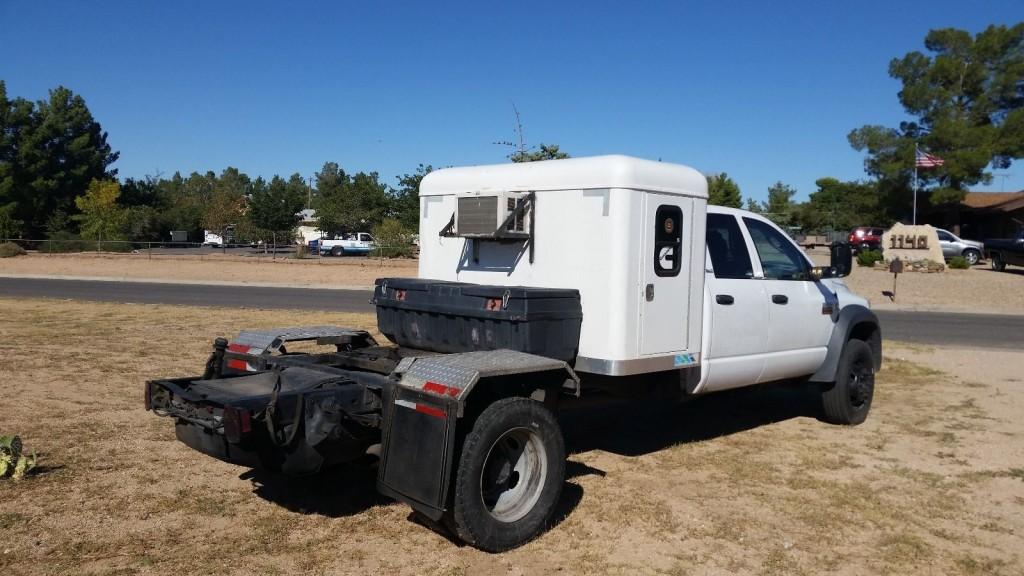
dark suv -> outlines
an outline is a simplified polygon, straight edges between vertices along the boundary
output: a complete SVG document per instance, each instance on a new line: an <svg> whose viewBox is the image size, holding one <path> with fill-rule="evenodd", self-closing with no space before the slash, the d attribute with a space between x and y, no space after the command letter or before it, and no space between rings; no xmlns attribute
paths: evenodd
<svg viewBox="0 0 1024 576"><path fill-rule="evenodd" d="M856 227L850 232L848 241L854 251L871 250L881 250L882 236L884 229L875 227Z"/></svg>

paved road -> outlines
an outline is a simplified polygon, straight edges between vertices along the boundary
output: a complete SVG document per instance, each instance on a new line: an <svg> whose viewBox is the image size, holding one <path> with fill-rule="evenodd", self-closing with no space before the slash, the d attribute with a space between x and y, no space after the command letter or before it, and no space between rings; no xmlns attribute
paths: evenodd
<svg viewBox="0 0 1024 576"><path fill-rule="evenodd" d="M369 302L372 293L362 290L343 290L130 282L8 278L0 278L0 295L141 303L173 304L226 307L326 310L357 312L373 312L373 307ZM1024 316L927 312L885 311L877 311L885 339L932 345L956 345L1018 349L1024 349Z"/></svg>
<svg viewBox="0 0 1024 576"><path fill-rule="evenodd" d="M192 305L198 306L321 310L359 312L372 312L375 308L368 302L373 293L363 290L311 289L268 287L109 281L21 278L0 278L0 295L115 302Z"/></svg>

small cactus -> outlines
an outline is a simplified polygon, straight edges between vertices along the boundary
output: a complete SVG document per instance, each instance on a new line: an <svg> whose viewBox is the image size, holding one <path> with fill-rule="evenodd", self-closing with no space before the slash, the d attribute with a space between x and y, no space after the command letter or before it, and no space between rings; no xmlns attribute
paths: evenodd
<svg viewBox="0 0 1024 576"><path fill-rule="evenodd" d="M33 452L30 456L23 453L23 444L19 436L14 435L12 436L0 436L0 479L9 478L17 480L22 478L28 472L35 468L37 461L37 455Z"/></svg>

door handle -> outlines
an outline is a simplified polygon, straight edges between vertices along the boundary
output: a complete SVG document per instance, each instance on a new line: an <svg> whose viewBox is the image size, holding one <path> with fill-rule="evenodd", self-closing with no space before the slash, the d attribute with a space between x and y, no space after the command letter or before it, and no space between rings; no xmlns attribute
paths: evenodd
<svg viewBox="0 0 1024 576"><path fill-rule="evenodd" d="M786 295L776 294L772 296L772 303L779 304L783 305L788 303L788 298Z"/></svg>
<svg viewBox="0 0 1024 576"><path fill-rule="evenodd" d="M730 295L724 294L716 295L716 302L721 305L732 305L734 302L734 297Z"/></svg>

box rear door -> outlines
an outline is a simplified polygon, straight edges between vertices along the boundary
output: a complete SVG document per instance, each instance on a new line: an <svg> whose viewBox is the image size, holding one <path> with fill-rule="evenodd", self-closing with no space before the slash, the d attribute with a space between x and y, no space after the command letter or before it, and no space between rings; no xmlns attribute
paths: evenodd
<svg viewBox="0 0 1024 576"><path fill-rule="evenodd" d="M641 269L640 354L645 355L682 351L687 349L688 316L690 299L689 286L691 265L692 217L693 203L689 198L663 194L647 193L644 197L644 239L642 243Z"/></svg>

